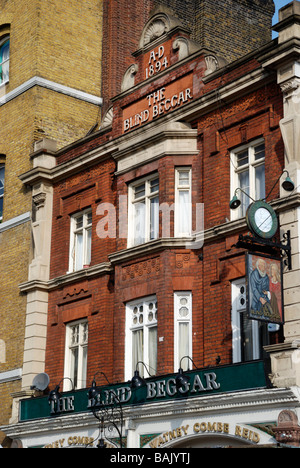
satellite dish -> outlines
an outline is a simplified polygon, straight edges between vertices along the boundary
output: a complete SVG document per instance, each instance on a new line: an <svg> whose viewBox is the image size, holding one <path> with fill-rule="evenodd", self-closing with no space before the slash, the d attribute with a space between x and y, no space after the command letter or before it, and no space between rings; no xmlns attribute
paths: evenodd
<svg viewBox="0 0 300 468"><path fill-rule="evenodd" d="M31 389L35 389L38 390L43 391L47 388L50 381L49 377L47 373L41 373L37 375L36 375L32 383Z"/></svg>

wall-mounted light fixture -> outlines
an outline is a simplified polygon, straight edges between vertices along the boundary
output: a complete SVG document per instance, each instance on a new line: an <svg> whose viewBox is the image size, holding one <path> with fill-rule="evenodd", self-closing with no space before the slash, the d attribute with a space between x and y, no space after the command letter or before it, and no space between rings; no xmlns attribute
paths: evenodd
<svg viewBox="0 0 300 468"><path fill-rule="evenodd" d="M100 371L99 371L97 372L96 372L93 378L92 385L88 391L88 396L89 400L97 400L97 398L100 393L97 387L95 378L96 378L97 375L100 374L104 376L108 384L110 385L110 383L107 378L107 377L104 372Z"/></svg>
<svg viewBox="0 0 300 468"><path fill-rule="evenodd" d="M284 173L288 174L287 175L285 179L282 183L282 187L285 191L290 192L291 192L295 189L295 185L293 181L291 179L287 170L284 170L280 176L278 178L275 183L266 197L261 200L266 200L269 196L273 190L275 186ZM230 209L234 210L238 208L241 204L241 200L237 197L237 191L241 191L243 193L250 199L254 202L256 201L246 192L242 189L238 187L235 191L234 195L229 204L230 208Z"/></svg>
<svg viewBox="0 0 300 468"><path fill-rule="evenodd" d="M50 405L52 403L57 404L60 399L61 399L61 395L59 391L60 387L60 385L65 379L70 380L70 381L72 384L72 391L74 390L74 386L73 382L70 378L66 377L62 378L58 385L56 385L55 389L49 392L48 401Z"/></svg>
<svg viewBox="0 0 300 468"><path fill-rule="evenodd" d="M131 381L131 388L138 388L146 385L145 381L140 375L138 369L138 365L141 364L144 366L148 373L151 378L152 376L144 362L140 361L136 363L136 369L134 373L134 375Z"/></svg>
<svg viewBox="0 0 300 468"><path fill-rule="evenodd" d="M181 364L183 359L189 359L192 363L196 369L198 369L191 357L187 356L183 356L180 360L179 368L178 373L175 379L176 387L178 389L183 387L187 385L190 380L190 377L184 373L183 368L182 370Z"/></svg>

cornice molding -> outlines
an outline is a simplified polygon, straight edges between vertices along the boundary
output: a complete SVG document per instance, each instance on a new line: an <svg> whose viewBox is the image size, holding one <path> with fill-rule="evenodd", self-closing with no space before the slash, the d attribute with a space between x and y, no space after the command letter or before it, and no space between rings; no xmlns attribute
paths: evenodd
<svg viewBox="0 0 300 468"><path fill-rule="evenodd" d="M72 283L81 281L86 279L90 279L100 275L110 274L113 269L110 262L103 262L103 263L70 273L68 273L47 281L34 280L23 283L19 285L20 290L24 293L28 293L38 289L39 290L49 291L66 286Z"/></svg>
<svg viewBox="0 0 300 468"><path fill-rule="evenodd" d="M0 98L0 106L1 106L14 99L25 92L34 87L39 86L78 99L98 106L102 106L103 102L102 98L64 85L42 78L38 76L34 76L13 90L6 94Z"/></svg>
<svg viewBox="0 0 300 468"><path fill-rule="evenodd" d="M213 396L207 397L197 397L178 401L172 400L163 403L153 403L137 406L139 407L124 407L124 417L125 421L142 422L157 417L164 418L188 416L204 414L208 417L209 415L230 413L238 410L240 413L252 411L268 411L274 407L278 408L293 409L300 406L299 397L292 388L275 388L271 389L262 389L230 393L219 393ZM87 411L86 413L81 413L54 418L38 419L39 434L43 435L53 431L59 433L70 430L86 427L90 428L97 427L97 420L93 417L92 413ZM1 428L9 437L14 438L28 437L32 435L36 435L37 420L34 420L5 426Z"/></svg>
<svg viewBox="0 0 300 468"><path fill-rule="evenodd" d="M31 212L26 212L2 223L0 225L0 235L3 231L4 232L7 230L12 229L31 220Z"/></svg>

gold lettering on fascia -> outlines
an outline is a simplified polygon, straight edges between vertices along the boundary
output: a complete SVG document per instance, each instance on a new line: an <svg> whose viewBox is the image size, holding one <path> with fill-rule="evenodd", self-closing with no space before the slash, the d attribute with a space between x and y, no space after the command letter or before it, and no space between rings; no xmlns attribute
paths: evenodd
<svg viewBox="0 0 300 468"><path fill-rule="evenodd" d="M257 444L260 442L260 437L258 433L249 428L238 425L234 426L233 431L228 422L212 421L206 422L197 422L192 425L194 426L187 425L183 425L169 431L164 432L150 442L149 446L155 449L160 448L166 444L192 434L196 435L207 434L222 434L226 435L231 434L238 438Z"/></svg>

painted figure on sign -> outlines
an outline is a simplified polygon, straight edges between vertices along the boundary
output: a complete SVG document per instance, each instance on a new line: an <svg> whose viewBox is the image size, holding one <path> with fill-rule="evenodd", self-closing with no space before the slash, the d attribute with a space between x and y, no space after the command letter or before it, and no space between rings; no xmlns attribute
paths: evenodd
<svg viewBox="0 0 300 468"><path fill-rule="evenodd" d="M251 309L256 310L254 311L261 310L269 301L267 291L269 291L269 278L267 274L266 262L262 259L258 259L256 265L256 269L251 273L250 278L250 285L252 293L252 298Z"/></svg>

